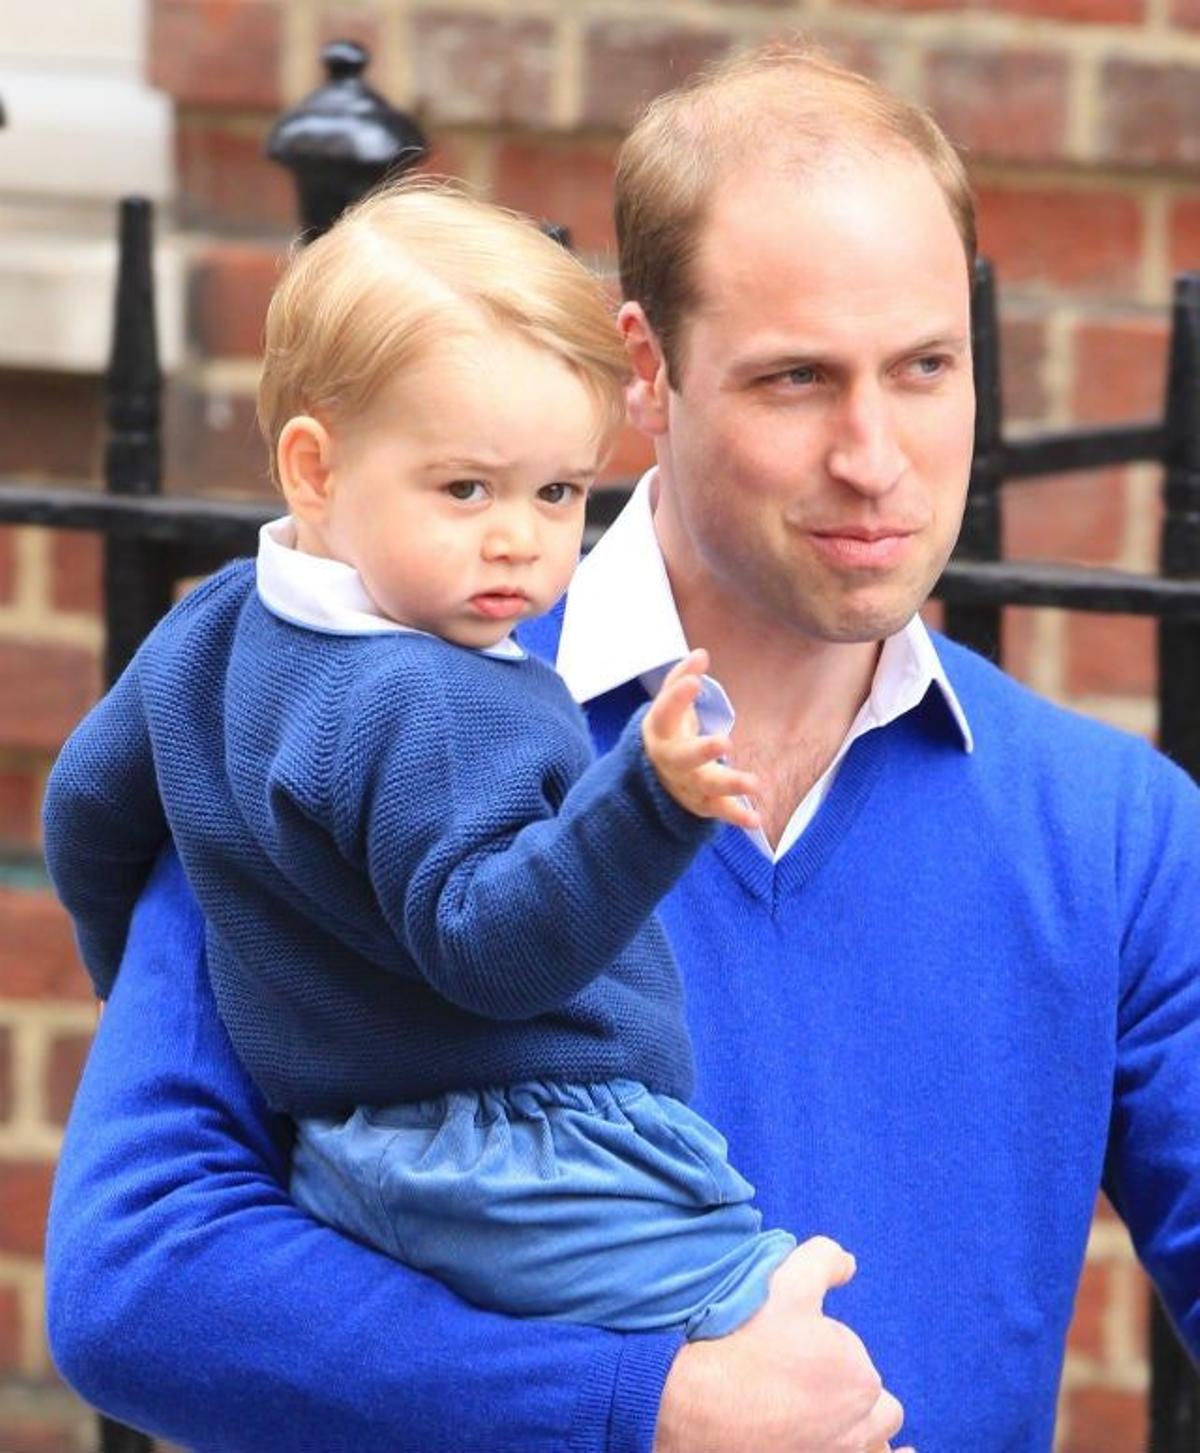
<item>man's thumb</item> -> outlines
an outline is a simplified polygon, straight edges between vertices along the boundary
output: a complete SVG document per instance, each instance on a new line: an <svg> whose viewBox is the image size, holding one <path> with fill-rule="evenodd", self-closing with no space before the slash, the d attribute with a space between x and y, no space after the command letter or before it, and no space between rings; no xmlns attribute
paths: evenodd
<svg viewBox="0 0 1200 1453"><path fill-rule="evenodd" d="M825 1236L816 1236L800 1244L781 1265L771 1280L771 1296L801 1302L819 1311L828 1290L845 1284L853 1277L856 1267L855 1259L836 1242Z"/></svg>

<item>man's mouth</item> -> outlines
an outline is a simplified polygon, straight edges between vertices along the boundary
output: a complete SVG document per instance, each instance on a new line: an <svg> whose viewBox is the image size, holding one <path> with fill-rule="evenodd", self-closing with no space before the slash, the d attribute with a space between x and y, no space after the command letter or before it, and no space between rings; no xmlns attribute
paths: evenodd
<svg viewBox="0 0 1200 1453"><path fill-rule="evenodd" d="M899 563L907 554L916 531L912 529L897 527L836 527L810 531L809 535L818 553L832 563L847 568L868 570L889 568Z"/></svg>

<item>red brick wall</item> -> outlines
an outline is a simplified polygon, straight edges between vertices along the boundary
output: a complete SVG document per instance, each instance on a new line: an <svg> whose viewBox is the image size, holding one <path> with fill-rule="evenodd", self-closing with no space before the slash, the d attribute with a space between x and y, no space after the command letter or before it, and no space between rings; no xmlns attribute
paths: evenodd
<svg viewBox="0 0 1200 1453"><path fill-rule="evenodd" d="M375 56L369 79L393 101L416 111L437 145L432 167L464 176L504 202L570 226L577 246L604 268L612 265L608 196L615 146L639 103L707 58L800 24L840 55L930 106L966 150L979 195L982 245L999 267L1004 333L1004 391L1009 419L1020 428L1149 416L1160 408L1165 364L1165 310L1172 272L1200 264L1200 2L1189 0L836 0L811 8L778 0L401 0L150 0L149 78L175 100L177 201L171 224L189 246L188 357L167 390L167 483L172 492L260 494L268 490L251 409L258 335L267 294L294 221L290 181L260 155L272 118L319 82L318 46L335 35L362 39ZM40 1333L40 1235L47 1181L93 1016L61 917L43 893L17 883L0 889L0 1445L8 1453L85 1446L86 1422L53 1380ZM99 686L98 547L90 537L0 528L0 850L35 854L37 797L56 745ZM1062 1453L1133 1453L1144 1445L1144 1290L1119 1223L1099 1216L1068 1356L1059 1442ZM1157 472L1143 467L1009 487L1004 505L1007 552L1151 569L1158 531ZM1008 619L1009 666L1042 690L1143 732L1152 730L1151 631L1141 622L1012 610ZM96 381L0 372L0 414L22 424L0 432L0 472L96 478L102 407ZM648 453L632 434L612 465L617 477L637 472Z"/></svg>

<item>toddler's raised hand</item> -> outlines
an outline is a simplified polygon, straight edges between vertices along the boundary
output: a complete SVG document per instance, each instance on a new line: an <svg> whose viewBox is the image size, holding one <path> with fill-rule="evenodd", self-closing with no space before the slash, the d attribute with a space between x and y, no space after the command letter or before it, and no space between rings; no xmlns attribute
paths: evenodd
<svg viewBox="0 0 1200 1453"><path fill-rule="evenodd" d="M727 736L701 735L695 705L708 664L708 652L697 648L673 667L642 721L644 748L664 788L676 802L698 816L716 818L747 829L759 826L759 812L745 800L758 794L759 782L753 774L741 771L719 760L729 755L733 745Z"/></svg>

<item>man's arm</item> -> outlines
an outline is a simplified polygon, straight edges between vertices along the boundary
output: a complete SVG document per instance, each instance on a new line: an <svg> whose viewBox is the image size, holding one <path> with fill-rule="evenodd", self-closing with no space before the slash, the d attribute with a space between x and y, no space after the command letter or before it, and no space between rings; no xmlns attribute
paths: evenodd
<svg viewBox="0 0 1200 1453"><path fill-rule="evenodd" d="M891 1428L894 1409L856 1338L820 1315L820 1295L845 1274L844 1257L826 1242L808 1242L790 1259L788 1283L747 1326L727 1339L686 1347L670 1335L622 1336L567 1324L516 1320L467 1306L439 1284L317 1225L294 1208L283 1190L289 1146L286 1123L270 1115L242 1068L218 1019L204 969L202 923L175 856L165 853L134 916L127 953L72 1110L55 1188L46 1250L50 1348L63 1375L84 1397L111 1415L202 1452L253 1453L281 1447L301 1453L460 1453L469 1447L503 1453L650 1453L666 1378L675 1367L662 1412L662 1449L690 1453L842 1453L846 1448L882 1450L850 1430Z"/></svg>
<svg viewBox="0 0 1200 1453"><path fill-rule="evenodd" d="M1118 869L1123 912L1122 973L1113 1110L1105 1182L1106 1191L1127 1224L1138 1251L1192 1356L1200 1362L1200 791L1177 767L1147 753L1146 766L1130 817Z"/></svg>
<svg viewBox="0 0 1200 1453"><path fill-rule="evenodd" d="M82 1395L109 1414L195 1449L255 1453L271 1448L356 1453L461 1453L465 1449L646 1453L652 1442L662 1384L679 1342L672 1336L625 1337L581 1327L509 1319L466 1306L439 1284L326 1229L297 1211L283 1192L289 1142L285 1123L270 1115L236 1059L216 1013L204 970L202 924L176 858L165 854L134 917L129 946L72 1111L54 1194L47 1250L49 1334L55 1361Z"/></svg>

